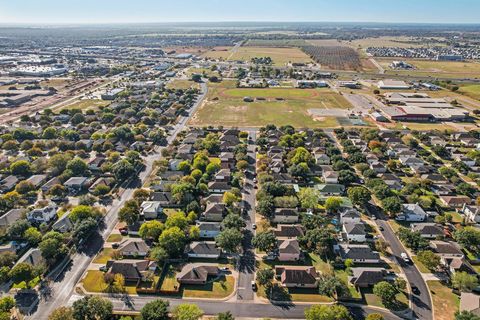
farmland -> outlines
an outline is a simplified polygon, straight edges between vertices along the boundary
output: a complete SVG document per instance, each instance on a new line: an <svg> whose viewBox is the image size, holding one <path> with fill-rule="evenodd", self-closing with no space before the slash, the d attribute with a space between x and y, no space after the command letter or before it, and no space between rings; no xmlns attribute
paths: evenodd
<svg viewBox="0 0 480 320"><path fill-rule="evenodd" d="M307 54L314 60L319 63L324 67L331 69L338 70L357 70L361 68L361 62L358 53L354 49L344 46L306 46L301 49Z"/></svg>
<svg viewBox="0 0 480 320"><path fill-rule="evenodd" d="M327 89L310 89L306 90L291 88L247 89L235 88L234 81L225 81L218 84L210 84L210 89L206 101L193 117L190 124L197 126L213 125L236 126L240 127L245 126L259 127L271 123L278 125L290 124L299 127L334 127L339 125L335 117L325 117L314 119L308 114L308 110L313 108L338 109L344 109L352 107L342 96ZM264 99L248 103L242 100L246 96Z"/></svg>
<svg viewBox="0 0 480 320"><path fill-rule="evenodd" d="M281 48L259 47L240 47L235 52L229 51L225 51L225 49L216 49L208 52L203 56L211 58L234 61L238 60L243 61L249 61L253 58L266 57L271 57L275 66L285 66L288 62L297 63L307 63L312 62L308 56L298 48Z"/></svg>

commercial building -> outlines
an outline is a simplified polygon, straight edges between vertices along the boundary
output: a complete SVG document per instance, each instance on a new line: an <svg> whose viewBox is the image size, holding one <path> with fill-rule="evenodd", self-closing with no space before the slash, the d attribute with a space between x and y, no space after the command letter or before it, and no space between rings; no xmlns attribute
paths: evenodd
<svg viewBox="0 0 480 320"><path fill-rule="evenodd" d="M20 67L10 70L9 74L13 76L26 76L43 77L47 77L64 74L68 71L66 68L62 67L39 66L28 66L26 67Z"/></svg>
<svg viewBox="0 0 480 320"><path fill-rule="evenodd" d="M409 89L412 87L403 81L394 80L384 79L386 80L382 80L377 83L377 87L380 89L387 90L400 90Z"/></svg>

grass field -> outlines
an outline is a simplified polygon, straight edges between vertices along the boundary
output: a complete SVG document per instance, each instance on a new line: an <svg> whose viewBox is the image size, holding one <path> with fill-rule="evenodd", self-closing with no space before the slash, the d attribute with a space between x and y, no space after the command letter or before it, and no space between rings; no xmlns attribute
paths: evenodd
<svg viewBox="0 0 480 320"><path fill-rule="evenodd" d="M290 62L303 63L313 62L308 56L298 48L282 48L260 47L240 47L233 53L229 50L225 51L225 49L220 50L210 51L204 54L204 57L227 60L234 60L249 61L253 58L258 57L271 57L275 66L283 66Z"/></svg>
<svg viewBox="0 0 480 320"><path fill-rule="evenodd" d="M111 261L112 257L114 250L113 248L104 248L97 256L93 261L93 263L102 264L106 264L110 259Z"/></svg>
<svg viewBox="0 0 480 320"><path fill-rule="evenodd" d="M459 90L459 92L460 92L465 95L475 99L480 100L480 85L467 85L465 86L461 86Z"/></svg>
<svg viewBox="0 0 480 320"><path fill-rule="evenodd" d="M178 89L183 89L196 88L200 88L200 85L197 83L190 80L175 79L175 80L168 82L166 86L167 88Z"/></svg>
<svg viewBox="0 0 480 320"><path fill-rule="evenodd" d="M110 104L112 102L96 99L86 99L84 100L80 100L69 105L63 106L59 109L82 109L80 110L96 109L100 107L106 106Z"/></svg>
<svg viewBox="0 0 480 320"><path fill-rule="evenodd" d="M186 285L182 286L183 298L200 298L219 299L228 297L233 291L235 286L235 278L232 276L226 276L204 285Z"/></svg>
<svg viewBox="0 0 480 320"><path fill-rule="evenodd" d="M108 238L107 237L107 242L120 242L122 240L123 236L120 234L110 234Z"/></svg>
<svg viewBox="0 0 480 320"><path fill-rule="evenodd" d="M387 58L374 58L385 69L387 74L409 75L416 76L421 76L434 78L438 77L451 78L480 78L480 63L471 61L458 62L450 61L439 61L415 59ZM389 66L393 60L402 60L413 65L417 69L411 70L392 70Z"/></svg>
<svg viewBox="0 0 480 320"><path fill-rule="evenodd" d="M218 84L210 84L210 89L206 100L193 117L190 123L197 126L211 125L258 127L271 123L281 126L289 124L301 128L307 127L314 128L337 127L338 123L334 117L326 117L315 120L308 114L308 110L314 108L320 108L330 109L334 108L345 109L352 108L347 100L340 95L328 89L306 89L284 88L251 89L235 88L234 81L225 81ZM266 99L249 103L242 100L247 96L254 98L260 97Z"/></svg>
<svg viewBox="0 0 480 320"><path fill-rule="evenodd" d="M436 320L451 320L455 319L454 313L458 309L459 303L459 297L452 293L451 289L444 285L439 281L427 281L427 284L431 293L434 311L435 317Z"/></svg>
<svg viewBox="0 0 480 320"><path fill-rule="evenodd" d="M107 285L104 281L103 275L105 274L101 271L95 270L89 270L86 275L82 282L83 286L87 292L92 292L99 293L107 291ZM122 289L129 294L136 294L136 287L129 285L124 285Z"/></svg>

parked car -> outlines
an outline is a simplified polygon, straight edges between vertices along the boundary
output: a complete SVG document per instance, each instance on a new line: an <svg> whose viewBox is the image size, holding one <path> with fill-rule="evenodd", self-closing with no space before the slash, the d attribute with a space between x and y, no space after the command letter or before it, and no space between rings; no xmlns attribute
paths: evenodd
<svg viewBox="0 0 480 320"><path fill-rule="evenodd" d="M252 281L251 283L252 289L253 291L257 291L257 285L255 281Z"/></svg>
<svg viewBox="0 0 480 320"><path fill-rule="evenodd" d="M99 269L100 271L105 272L107 271L107 267L105 266L101 266Z"/></svg>
<svg viewBox="0 0 480 320"><path fill-rule="evenodd" d="M401 258L402 258L404 262L409 263L410 263L410 259L406 253L402 252L401 254Z"/></svg>
<svg viewBox="0 0 480 320"><path fill-rule="evenodd" d="M120 245L119 243L113 243L112 246L113 249L117 249Z"/></svg>
<svg viewBox="0 0 480 320"><path fill-rule="evenodd" d="M252 229L255 230L257 229L257 225L256 224L252 224Z"/></svg>
<svg viewBox="0 0 480 320"><path fill-rule="evenodd" d="M419 291L418 287L414 286L411 287L413 294L418 295L420 295L420 289Z"/></svg>

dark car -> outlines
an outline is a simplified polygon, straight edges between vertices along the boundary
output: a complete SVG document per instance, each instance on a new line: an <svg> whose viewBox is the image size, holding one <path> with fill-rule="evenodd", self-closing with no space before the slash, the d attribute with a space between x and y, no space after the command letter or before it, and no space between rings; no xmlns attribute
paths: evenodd
<svg viewBox="0 0 480 320"><path fill-rule="evenodd" d="M384 231L384 229L381 225L379 228L380 231Z"/></svg>
<svg viewBox="0 0 480 320"><path fill-rule="evenodd" d="M413 294L418 295L420 295L420 289L419 291L418 287L414 286L411 287Z"/></svg>

